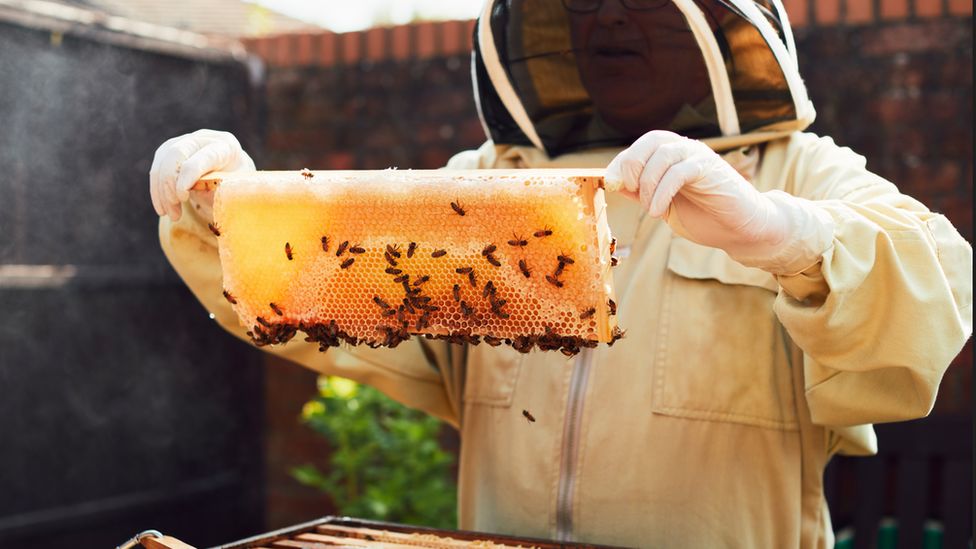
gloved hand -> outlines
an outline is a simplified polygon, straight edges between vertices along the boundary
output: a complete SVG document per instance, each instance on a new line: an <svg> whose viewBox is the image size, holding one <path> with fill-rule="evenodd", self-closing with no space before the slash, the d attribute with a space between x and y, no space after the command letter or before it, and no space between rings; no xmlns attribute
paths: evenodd
<svg viewBox="0 0 976 549"><path fill-rule="evenodd" d="M665 219L676 233L699 244L722 249L740 263L781 275L796 274L815 264L832 243L835 225L829 214L810 201L779 191L760 192L747 181L727 162L703 143L666 131L652 131L642 136L631 146L616 156L607 167L605 179L608 186L622 185L626 194L638 200L651 216Z"/></svg>
<svg viewBox="0 0 976 549"><path fill-rule="evenodd" d="M150 193L154 209L159 216L168 215L174 221L179 220L182 214L182 203L190 198L189 191L196 181L206 174L215 171L255 171L254 162L242 148L237 139L231 133L206 129L202 129L194 132L169 139L156 150L150 172ZM203 199L212 200L212 195Z"/></svg>

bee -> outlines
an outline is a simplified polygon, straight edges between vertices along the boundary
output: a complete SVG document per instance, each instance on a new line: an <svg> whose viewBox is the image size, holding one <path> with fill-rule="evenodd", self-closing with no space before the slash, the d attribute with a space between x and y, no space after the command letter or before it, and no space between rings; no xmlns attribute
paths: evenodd
<svg viewBox="0 0 976 549"><path fill-rule="evenodd" d="M269 303L270 308L279 316L283 316L283 312L280 307L278 307L275 303L271 302L272 303Z"/></svg>
<svg viewBox="0 0 976 549"><path fill-rule="evenodd" d="M221 236L221 233L218 226L214 223L208 223L208 227L211 232L216 236Z"/></svg>
<svg viewBox="0 0 976 549"><path fill-rule="evenodd" d="M460 287L458 284L454 284L452 292L454 297L455 301L459 301L461 300L460 295Z"/></svg>
<svg viewBox="0 0 976 549"><path fill-rule="evenodd" d="M293 250L289 243L286 242L285 247L285 253L288 260L293 260Z"/></svg>
<svg viewBox="0 0 976 549"><path fill-rule="evenodd" d="M365 252L366 250L360 246L356 245L349 248L349 253L354 254L361 254Z"/></svg>
<svg viewBox="0 0 976 549"><path fill-rule="evenodd" d="M493 244L489 244L481 252L483 256L489 256L498 248Z"/></svg>
<svg viewBox="0 0 976 549"><path fill-rule="evenodd" d="M559 280L555 277L550 275L546 275L546 280L551 284L557 287L558 288L562 288L563 286L563 282Z"/></svg>
<svg viewBox="0 0 976 549"><path fill-rule="evenodd" d="M456 273L461 274L467 274L473 271L473 267L460 267L455 269Z"/></svg>
<svg viewBox="0 0 976 549"><path fill-rule="evenodd" d="M492 300L491 305L492 309L501 309L507 302L507 300L503 299L499 299L495 300Z"/></svg>
<svg viewBox="0 0 976 549"><path fill-rule="evenodd" d="M336 254L337 257L341 256L346 250L347 249L349 245L349 241L342 241L344 242L340 243L337 249Z"/></svg>
<svg viewBox="0 0 976 549"><path fill-rule="evenodd" d="M496 291L496 290L492 281L488 281L485 285L482 294L483 298L487 297L490 295L494 296Z"/></svg>
<svg viewBox="0 0 976 549"><path fill-rule="evenodd" d="M472 287L477 287L477 279L474 271L473 270L469 272L468 273L468 279Z"/></svg>
<svg viewBox="0 0 976 549"><path fill-rule="evenodd" d="M417 312L416 311L408 298L404 298L403 301L403 306L408 313L410 314L414 314Z"/></svg>
<svg viewBox="0 0 976 549"><path fill-rule="evenodd" d="M397 263L393 256L387 251L384 252L384 257L389 264L394 267L396 267Z"/></svg>
<svg viewBox="0 0 976 549"><path fill-rule="evenodd" d="M405 274L398 276L392 280L395 283L401 283L405 282L409 280L409 275Z"/></svg>
<svg viewBox="0 0 976 549"><path fill-rule="evenodd" d="M525 278L529 278L531 272L527 265L526 261L524 259L520 259L518 264L521 272Z"/></svg>
<svg viewBox="0 0 976 549"><path fill-rule="evenodd" d="M501 319L506 319L510 317L511 316L507 313L499 310L492 309L492 313L497 317Z"/></svg>
<svg viewBox="0 0 976 549"><path fill-rule="evenodd" d="M405 322L405 316L404 311L405 309L403 305L400 305L397 310L396 315L397 321L402 323Z"/></svg>
<svg viewBox="0 0 976 549"><path fill-rule="evenodd" d="M521 236L514 233L513 234L514 239L508 241L509 245L517 247L523 247L527 245L528 241Z"/></svg>
<svg viewBox="0 0 976 549"><path fill-rule="evenodd" d="M578 353L578 349L576 348L564 347L560 349L561 353L568 357L572 357L576 355Z"/></svg>
<svg viewBox="0 0 976 549"><path fill-rule="evenodd" d="M502 339L491 336L486 335L482 337L486 343L493 347L497 347L502 343Z"/></svg>
<svg viewBox="0 0 976 549"><path fill-rule="evenodd" d="M596 308L592 307L580 314L579 318L582 319L586 319L590 318L595 314L596 310Z"/></svg>
<svg viewBox="0 0 976 549"><path fill-rule="evenodd" d="M231 293L226 290L223 290L223 295L228 302L232 304L237 304L237 300Z"/></svg>
<svg viewBox="0 0 976 549"><path fill-rule="evenodd" d="M388 274L394 275L398 275L402 274L402 270L393 267L389 267L384 270Z"/></svg>
<svg viewBox="0 0 976 549"><path fill-rule="evenodd" d="M256 321L263 326L267 328L271 328L273 326L267 320L260 316L256 316Z"/></svg>
<svg viewBox="0 0 976 549"><path fill-rule="evenodd" d="M345 269L352 265L355 259L350 257L341 263L340 268Z"/></svg>
<svg viewBox="0 0 976 549"><path fill-rule="evenodd" d="M561 263L566 263L564 264L571 265L575 263L573 259L565 255L561 254L557 256L557 260Z"/></svg>
<svg viewBox="0 0 976 549"><path fill-rule="evenodd" d="M459 199L458 201L452 202L451 201L451 206L454 211L460 216L462 216L466 215L466 211L461 205Z"/></svg>
<svg viewBox="0 0 976 549"><path fill-rule="evenodd" d="M536 420L534 416L528 411L523 409L522 413L525 418L530 422L535 422Z"/></svg>
<svg viewBox="0 0 976 549"><path fill-rule="evenodd" d="M447 254L446 250L441 249L433 252L431 255L432 258L438 258L443 256Z"/></svg>
<svg viewBox="0 0 976 549"><path fill-rule="evenodd" d="M389 309L391 309L390 305L384 300L380 297L378 296L374 296L373 301L384 310Z"/></svg>
<svg viewBox="0 0 976 549"><path fill-rule="evenodd" d="M491 264L496 267L500 267L501 265L497 258L490 254L489 254L485 256L487 261Z"/></svg>
<svg viewBox="0 0 976 549"><path fill-rule="evenodd" d="M308 168L307 168L303 168L300 173L307 180L313 179L314 175Z"/></svg>
<svg viewBox="0 0 976 549"><path fill-rule="evenodd" d="M416 325L416 330L422 330L430 325L429 323L430 313L425 311L417 320Z"/></svg>
<svg viewBox="0 0 976 549"><path fill-rule="evenodd" d="M424 275L420 277L415 281L413 283L414 286L419 286L423 284L428 281L430 277L428 275Z"/></svg>
<svg viewBox="0 0 976 549"><path fill-rule="evenodd" d="M615 253L616 245L616 239L612 237L610 244L610 251L611 255Z"/></svg>
<svg viewBox="0 0 976 549"><path fill-rule="evenodd" d="M322 236L321 238L321 242L322 248L324 252L328 252L329 250L329 240L327 236Z"/></svg>
<svg viewBox="0 0 976 549"><path fill-rule="evenodd" d="M536 231L533 235L534 237L541 238L545 237L550 236L554 233L553 232L547 225L544 229Z"/></svg>
<svg viewBox="0 0 976 549"><path fill-rule="evenodd" d="M619 261L617 257L615 256L611 256L611 267L616 267L619 263Z"/></svg>
<svg viewBox="0 0 976 549"><path fill-rule="evenodd" d="M414 242L410 242L407 251L407 258L411 258L414 254L418 245Z"/></svg>
<svg viewBox="0 0 976 549"><path fill-rule="evenodd" d="M559 262L555 271L554 270L553 276L558 278L562 273L564 270L566 264L561 262Z"/></svg>
<svg viewBox="0 0 976 549"><path fill-rule="evenodd" d="M616 315L617 309L616 302L615 304L614 300L610 299L609 301L608 299L609 313L611 315Z"/></svg>
<svg viewBox="0 0 976 549"><path fill-rule="evenodd" d="M399 245L396 244L392 245L387 244L386 249L387 253L399 259L401 256L399 249Z"/></svg>
<svg viewBox="0 0 976 549"><path fill-rule="evenodd" d="M462 314L465 318L470 317L475 311L475 309L467 304L464 300L460 301L460 306Z"/></svg>

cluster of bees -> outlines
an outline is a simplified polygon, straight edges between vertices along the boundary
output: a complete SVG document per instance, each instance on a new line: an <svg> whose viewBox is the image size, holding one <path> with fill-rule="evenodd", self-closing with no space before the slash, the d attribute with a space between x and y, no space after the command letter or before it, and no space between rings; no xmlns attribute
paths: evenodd
<svg viewBox="0 0 976 549"><path fill-rule="evenodd" d="M379 295L374 295L371 300L379 309L382 316L395 325L379 324L375 329L383 338L360 338L341 330L334 319L327 323L301 323L272 322L261 316L256 316L256 323L247 334L257 346L285 343L294 337L299 329L306 334L306 341L319 343L320 350L338 346L343 342L353 345L364 344L372 348L383 346L394 348L414 334L430 327L432 314L440 310L429 295L423 295L424 285L431 279L427 274L413 278L403 271L402 258L412 258L421 251L417 242L409 242L404 251L398 243L386 244L383 254L386 264L385 273L393 277L392 281L402 287L403 296L399 303L391 303ZM598 341L575 336L560 335L546 324L544 333L506 338L472 334L469 330L457 330L449 334L423 334L425 338L477 345L482 341L492 346L498 346L504 343L525 354L536 346L541 350L560 350L565 356L574 356L583 348L595 348ZM494 281L488 280L481 286L475 267L464 266L455 268L455 273L465 278L464 283L479 292L488 305L483 311L499 319L507 319L511 315L504 309L508 301L499 296ZM338 266L345 271L353 266L358 256L367 252L365 248L345 240L334 247L336 258L346 256ZM569 254L561 253L556 256L556 268L545 276L546 282L557 288L565 287L561 276L576 262ZM462 283L453 284L452 296L465 320L477 320L479 311L476 306L462 298ZM481 249L481 257L493 267L502 267L495 254L499 247L492 243ZM515 248L523 248L529 244L528 238L514 234L507 244ZM524 258L518 261L519 272L526 278L532 277L532 270ZM532 237L539 239L550 236L554 233L548 226L532 233ZM449 204L456 215L465 216L467 211L458 200ZM329 236L321 236L321 251L330 254L332 241ZM581 321L595 316L596 308L592 307L579 313ZM284 246L285 257L290 261L294 259L295 251L287 241ZM284 317L284 311L276 303L269 303L269 307L276 317ZM435 249L429 252L431 258L436 259L448 255L445 249ZM619 328L614 328L610 345L624 335ZM238 303L232 294L224 290L224 297L232 304ZM616 315L616 304L609 299L609 315ZM220 229L212 223L209 229L219 237ZM611 255L615 247L615 240L611 245Z"/></svg>

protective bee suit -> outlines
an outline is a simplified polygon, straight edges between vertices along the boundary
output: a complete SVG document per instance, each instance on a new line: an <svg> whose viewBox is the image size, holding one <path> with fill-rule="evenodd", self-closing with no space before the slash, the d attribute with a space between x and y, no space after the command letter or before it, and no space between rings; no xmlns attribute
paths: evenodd
<svg viewBox="0 0 976 549"><path fill-rule="evenodd" d="M457 346L423 340L407 342L396 349L318 351L317 346L296 340L268 351L316 370L372 384L402 402L444 419L459 428L462 441L459 484L460 528L575 541L649 547L833 547L833 535L822 487L822 471L833 453L864 455L877 451L872 423L918 418L930 412L943 373L972 332L972 250L948 221L865 169L865 159L827 139L801 133L815 115L797 71L794 42L780 1L606 1L635 12L666 8L675 18L661 33L691 33L708 93L673 105L660 127L707 143L760 192L780 192L805 199L829 230L815 257L788 264L755 259L736 261L725 250L700 244L622 193L608 192L608 217L621 259L613 274L625 339L568 358L558 353L519 353L507 347ZM604 168L640 135L591 99L617 90L584 83L585 70L606 70L604 81L612 82L614 62L636 53L617 43L594 48L605 62L585 69L586 48L574 43L571 8L590 9L586 2L488 1L477 27L473 71L478 108L490 140L478 150L459 153L449 168ZM168 258L204 306L235 336L247 339L223 296L216 240L207 227L206 208L189 207L177 222L162 217L159 236ZM682 93L661 93L680 102ZM669 67L677 75L688 66Z"/></svg>

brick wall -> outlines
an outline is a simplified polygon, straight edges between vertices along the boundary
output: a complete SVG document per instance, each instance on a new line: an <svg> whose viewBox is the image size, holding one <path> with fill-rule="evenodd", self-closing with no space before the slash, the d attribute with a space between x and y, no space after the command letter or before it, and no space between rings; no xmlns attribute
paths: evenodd
<svg viewBox="0 0 976 549"><path fill-rule="evenodd" d="M897 183L901 189L948 216L967 239L972 241L972 3L952 0L786 0L796 34L802 71L819 114L812 131L829 136L868 157L868 168ZM473 21L456 21L385 28L345 34L290 35L250 41L249 49L267 62L265 140L256 160L263 169L314 169L431 168L441 167L454 152L478 146L485 139L472 101L469 53ZM947 375L941 388L935 414L970 414L972 345L968 345ZM325 506L296 510L299 493L278 475L268 490L281 501L269 503L270 527L294 523L324 513ZM295 440L302 437L300 430L286 440L269 443L269 462L282 466L323 459L315 444ZM298 390L268 395L269 406L279 411L273 423L287 422L289 413L297 414L310 391ZM304 378L296 387L315 382L313 373L288 370L287 375ZM279 364L273 375L286 375ZM275 399L287 404L275 407Z"/></svg>

